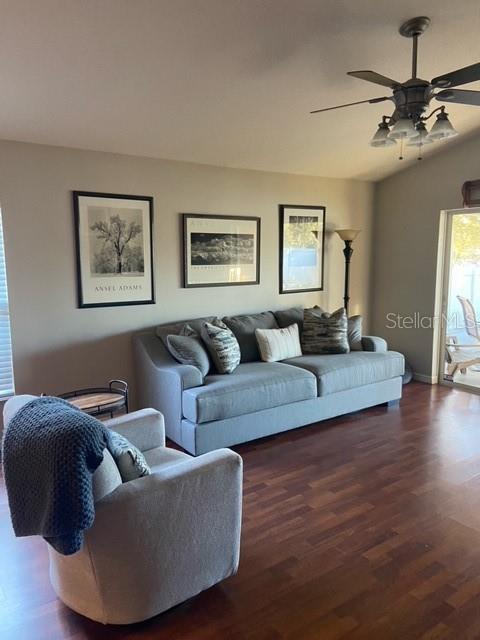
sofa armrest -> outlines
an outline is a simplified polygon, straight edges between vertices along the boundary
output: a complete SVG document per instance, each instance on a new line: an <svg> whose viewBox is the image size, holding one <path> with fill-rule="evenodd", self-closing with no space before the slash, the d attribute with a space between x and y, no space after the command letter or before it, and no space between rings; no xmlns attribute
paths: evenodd
<svg viewBox="0 0 480 640"><path fill-rule="evenodd" d="M142 510L148 505L158 513L162 500L166 500L167 513L170 521L175 521L172 511L173 502L178 499L175 509L183 510L187 506L187 502L195 497L195 501L190 504L196 512L202 505L207 511L212 508L215 499L222 503L230 503L230 498L226 500L226 492L232 492L240 500L239 505L241 509L242 479L243 462L241 457L230 449L224 448L215 450L197 457L192 457L140 478L126 482L96 504L96 509L115 509L115 505L121 506L122 510L127 508L137 509L141 504ZM152 517L152 511L148 508L142 517L148 519Z"/></svg>
<svg viewBox="0 0 480 640"><path fill-rule="evenodd" d="M142 451L146 451L161 446L165 446L165 435L164 420L162 414L154 409L147 408L106 421L105 425L109 428L121 434Z"/></svg>
<svg viewBox="0 0 480 640"><path fill-rule="evenodd" d="M383 352L387 352L388 348L387 342L383 338L375 336L362 336L362 347L364 351Z"/></svg>
<svg viewBox="0 0 480 640"><path fill-rule="evenodd" d="M234 573L238 568L241 525L242 499L242 459L230 450L222 449L173 465L151 475L124 483L97 503L94 525L86 532L85 539L90 555L95 565L95 576L105 600L105 611L115 611L115 622L122 622L120 616L130 621L144 619L173 606ZM139 589L141 597L131 598L132 585ZM121 612L114 606L120 601L125 602Z"/></svg>
<svg viewBox="0 0 480 640"><path fill-rule="evenodd" d="M203 385L204 381L201 371L196 367L192 365L182 364L176 361L167 350L160 338L151 332L134 335L134 347L137 354L148 361L149 363L160 375L171 376L175 377L183 390Z"/></svg>
<svg viewBox="0 0 480 640"><path fill-rule="evenodd" d="M139 407L152 407L160 411L164 415L167 436L180 444L182 443L181 429L182 411L182 394L185 389L201 386L203 382L203 377L199 369L190 365L183 365L176 362L166 350L161 341L152 331L136 334L133 338L137 388L136 393Z"/></svg>

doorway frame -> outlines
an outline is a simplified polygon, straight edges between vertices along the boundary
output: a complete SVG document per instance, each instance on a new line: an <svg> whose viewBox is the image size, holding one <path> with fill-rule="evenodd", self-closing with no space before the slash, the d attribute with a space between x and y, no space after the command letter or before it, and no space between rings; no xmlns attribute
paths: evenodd
<svg viewBox="0 0 480 640"><path fill-rule="evenodd" d="M437 306L439 321L437 325L437 329L435 343L436 359L439 384L452 388L464 390L475 394L480 395L480 387L478 388L451 380L445 379L445 348L447 329L445 319L448 313L448 299L450 282L451 260L451 244L453 220L456 215L475 214L480 214L480 207L464 207L456 209L444 210L441 214L439 236L439 256L437 274L437 289L440 293Z"/></svg>

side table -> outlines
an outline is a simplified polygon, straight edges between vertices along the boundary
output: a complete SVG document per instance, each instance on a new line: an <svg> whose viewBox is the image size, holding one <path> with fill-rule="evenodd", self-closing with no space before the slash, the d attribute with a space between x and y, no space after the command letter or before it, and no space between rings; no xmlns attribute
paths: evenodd
<svg viewBox="0 0 480 640"><path fill-rule="evenodd" d="M128 385L125 381L119 380L112 380L108 383L108 387L101 387L81 389L62 394L59 397L64 399L90 415L98 417L109 413L111 418L116 413L123 410L128 414Z"/></svg>

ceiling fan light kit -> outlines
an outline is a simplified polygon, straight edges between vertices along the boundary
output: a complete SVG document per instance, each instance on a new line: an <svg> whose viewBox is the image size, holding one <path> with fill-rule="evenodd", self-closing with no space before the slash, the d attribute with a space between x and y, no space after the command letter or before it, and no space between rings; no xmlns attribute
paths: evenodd
<svg viewBox="0 0 480 640"><path fill-rule="evenodd" d="M396 140L390 137L390 129L387 122L388 117L383 117L382 122L378 126L377 130L370 142L371 147L383 147L392 146L396 144Z"/></svg>
<svg viewBox="0 0 480 640"><path fill-rule="evenodd" d="M427 144L431 144L433 141L430 137L430 135L424 123L425 122L419 122L416 126L417 136L413 137L407 142L407 146L414 146L421 147Z"/></svg>
<svg viewBox="0 0 480 640"><path fill-rule="evenodd" d="M444 111L444 107L442 107L442 110L437 114L437 118L428 135L429 140L434 141L443 139L451 137L457 135L457 131L453 127L448 118L448 114Z"/></svg>
<svg viewBox="0 0 480 640"><path fill-rule="evenodd" d="M395 140L399 140L407 138L414 138L417 134L412 118L402 117L397 120L394 124L388 135L388 137Z"/></svg>
<svg viewBox="0 0 480 640"><path fill-rule="evenodd" d="M418 160L422 157L421 152L423 145L455 136L457 132L450 122L444 106L433 109L429 115L425 115L433 98L440 101L476 106L480 106L480 91L455 89L454 87L480 80L480 63L473 64L437 77L428 82L417 77L418 39L430 25L430 18L423 16L408 20L400 26L399 33L405 37L412 38L412 78L402 83L372 71L366 70L347 72L350 76L392 89L392 95L369 99L316 110L310 113L317 113L367 103L374 104L388 100L394 103L393 115L383 117L369 145L378 148L391 146L398 141L401 147L399 159L403 159L403 145L419 147ZM425 122L436 113L436 120L429 133L426 127Z"/></svg>

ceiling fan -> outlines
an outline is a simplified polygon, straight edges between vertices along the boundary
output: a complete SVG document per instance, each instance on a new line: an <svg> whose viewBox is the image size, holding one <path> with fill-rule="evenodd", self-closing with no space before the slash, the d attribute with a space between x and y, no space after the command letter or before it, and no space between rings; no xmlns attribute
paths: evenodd
<svg viewBox="0 0 480 640"><path fill-rule="evenodd" d="M374 98L311 111L312 114L367 103L374 104L386 101L392 101L395 107L392 116L383 116L377 130L370 143L374 147L387 147L400 141L401 145L400 159L403 159L403 144L405 140L409 146L419 146L419 159L421 159L421 151L423 146L432 142L450 137L457 134L449 120L444 106L437 107L428 115L424 115L430 105L431 100L469 105L480 106L480 91L458 89L454 87L480 80L480 62L433 78L430 82L417 78L418 39L430 25L430 17L420 16L409 20L402 24L399 30L400 35L413 39L412 62L412 77L405 82L399 82L370 70L350 71L348 75L392 89L392 95ZM429 133L424 123L435 113L437 118Z"/></svg>

